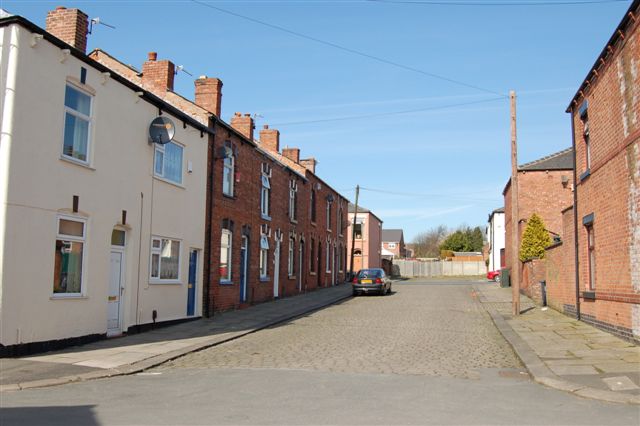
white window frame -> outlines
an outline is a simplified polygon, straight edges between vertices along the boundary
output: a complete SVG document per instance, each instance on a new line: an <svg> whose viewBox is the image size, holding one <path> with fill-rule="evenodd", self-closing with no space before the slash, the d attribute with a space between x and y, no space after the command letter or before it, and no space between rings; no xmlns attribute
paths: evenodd
<svg viewBox="0 0 640 426"><path fill-rule="evenodd" d="M331 226L330 228L331 222L331 202L327 200L326 215L326 226L328 231L331 231Z"/></svg>
<svg viewBox="0 0 640 426"><path fill-rule="evenodd" d="M67 160L88 166L91 161L91 149L93 121L93 105L94 95L73 84L66 82L65 87L65 98L66 96L66 88L68 87L81 93L89 97L90 99L89 112L89 116L67 106L66 105L63 99L64 111L63 123L62 146L61 157ZM64 153L64 136L66 132L66 119L67 113L75 117L88 122L87 138L86 145L86 160L82 160Z"/></svg>
<svg viewBox="0 0 640 426"><path fill-rule="evenodd" d="M297 185L294 180L290 183L289 194L289 216L291 221L296 222L297 220Z"/></svg>
<svg viewBox="0 0 640 426"><path fill-rule="evenodd" d="M83 243L80 285L80 292L72 293L55 293L52 287L52 298L67 298L82 297L86 294L85 283L85 279L87 260L86 261L87 229L87 220L83 218L79 218L74 216L58 215L56 218L56 242L59 240ZM68 235L60 233L60 220L65 220L75 222L83 223L83 233L82 237ZM55 267L55 261L54 263L54 269Z"/></svg>
<svg viewBox="0 0 640 426"><path fill-rule="evenodd" d="M222 256L222 249L225 248L227 249L227 276L223 277L221 274L220 281L226 283L230 283L232 280L232 259L233 237L233 233L228 229L222 227L220 246L220 256ZM222 235L229 234L228 243L222 244ZM222 261L221 257L219 260Z"/></svg>
<svg viewBox="0 0 640 426"><path fill-rule="evenodd" d="M153 166L153 170L154 176L162 180L179 185L182 185L183 181L184 171L184 146L183 144L173 141L166 144L155 144ZM169 177L165 176L165 146L171 144L181 149L181 153L180 168L180 181L175 181ZM156 165L157 157L159 153L162 155L162 170L160 174L156 170Z"/></svg>
<svg viewBox="0 0 640 426"><path fill-rule="evenodd" d="M390 248L395 249L396 247L396 243L388 243L387 246L388 244L388 248Z"/></svg>
<svg viewBox="0 0 640 426"><path fill-rule="evenodd" d="M223 194L228 196L233 197L234 193L234 186L235 164L235 158L232 154L228 156L223 159L223 168L222 181L223 179L222 188ZM225 171L228 171L227 180L228 188L229 192L225 191ZM226 161L229 160L229 162Z"/></svg>
<svg viewBox="0 0 640 426"><path fill-rule="evenodd" d="M271 189L269 176L263 173L261 176L261 214L262 218L266 219L270 219L269 211L270 209L270 191Z"/></svg>
<svg viewBox="0 0 640 426"><path fill-rule="evenodd" d="M152 235L151 240L149 264L149 284L181 284L182 268L182 251L183 247L182 240L174 238ZM178 252L178 265L177 278L166 279L160 278L161 274L162 260L161 251L162 253L162 243L164 239L173 242L177 242L179 247ZM158 254L158 276L153 276L153 256ZM156 241L160 242L159 247L153 247Z"/></svg>
<svg viewBox="0 0 640 426"><path fill-rule="evenodd" d="M260 241L260 262L259 266L260 272L259 272L261 281L268 279L268 263L269 255L268 257L269 245L268 238L266 235L262 235Z"/></svg>
<svg viewBox="0 0 640 426"><path fill-rule="evenodd" d="M291 277L295 275L295 241L293 238L289 238L288 259L288 276Z"/></svg>

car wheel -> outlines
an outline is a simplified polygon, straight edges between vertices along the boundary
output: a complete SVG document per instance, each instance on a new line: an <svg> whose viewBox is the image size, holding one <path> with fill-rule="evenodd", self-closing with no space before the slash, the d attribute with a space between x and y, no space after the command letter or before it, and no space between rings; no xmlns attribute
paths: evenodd
<svg viewBox="0 0 640 426"><path fill-rule="evenodd" d="M355 297L358 295L357 291L353 290L352 292L352 296Z"/></svg>
<svg viewBox="0 0 640 426"><path fill-rule="evenodd" d="M500 275L496 275L494 278L494 282L499 283L500 283Z"/></svg>

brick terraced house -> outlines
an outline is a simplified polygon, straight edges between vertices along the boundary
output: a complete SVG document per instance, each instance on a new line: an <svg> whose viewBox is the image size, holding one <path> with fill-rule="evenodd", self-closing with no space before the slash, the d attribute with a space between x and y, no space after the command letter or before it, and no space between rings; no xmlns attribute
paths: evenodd
<svg viewBox="0 0 640 426"><path fill-rule="evenodd" d="M551 236L560 236L562 231L562 216L561 211L572 204L572 190L571 179L573 167L572 149L569 148L522 165L518 165L518 230L520 243L528 220L533 213L538 213ZM527 263L517 262L520 269L520 287L523 292L534 299L540 299L540 282L545 272L544 263L536 260ZM505 268L512 268L512 211L511 180L510 178L503 192L505 206L504 210L505 248Z"/></svg>
<svg viewBox="0 0 640 426"><path fill-rule="evenodd" d="M559 275L556 284L563 289L562 309L594 325L631 340L640 341L640 30L640 0L635 0L599 56L567 109L571 116L575 157L575 188L573 208L565 211L567 231L573 231L573 237L564 242L567 246L558 251L572 250L574 253L558 253L556 261L562 270L573 269L574 277Z"/></svg>

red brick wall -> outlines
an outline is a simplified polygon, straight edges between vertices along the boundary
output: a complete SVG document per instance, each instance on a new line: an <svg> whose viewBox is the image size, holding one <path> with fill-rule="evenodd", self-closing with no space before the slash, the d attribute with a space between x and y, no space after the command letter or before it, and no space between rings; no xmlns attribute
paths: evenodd
<svg viewBox="0 0 640 426"><path fill-rule="evenodd" d="M46 30L53 35L84 53L86 51L88 24L88 16L78 9L67 9L59 5L55 10L48 12L46 19Z"/></svg>
<svg viewBox="0 0 640 426"><path fill-rule="evenodd" d="M523 263L522 268L522 281L521 292L529 297L539 304L542 304L542 291L540 282L546 279L546 263L544 259L533 259Z"/></svg>
<svg viewBox="0 0 640 426"><path fill-rule="evenodd" d="M581 311L586 319L602 327L618 327L640 339L640 181L640 65L640 38L637 21L625 30L625 37L610 47L610 53L598 66L596 72L590 73L591 82L583 97L577 100L572 113L575 135L578 176L582 176L577 185L577 202L580 290L588 291L589 273L587 234L582 218L593 213L593 230L595 238L595 300L589 297L581 299ZM591 166L587 174L586 152L583 134L584 127L578 111L584 100L588 100L588 117L590 130Z"/></svg>
<svg viewBox="0 0 640 426"><path fill-rule="evenodd" d="M279 280L279 297L287 297L333 284L331 279L332 275L326 272L325 253L329 236L333 253L333 242L338 247L345 247L344 239L337 231L338 206L342 205L345 213L343 219L346 224L346 201L314 174L307 172L306 179L283 166L266 154L259 151L243 138L219 125L216 129L215 152L219 151L226 141L230 141L236 154L236 175L233 198L222 193L223 159L216 159L213 163L213 211L211 224L212 246L210 258L210 312L240 308L240 252L243 228L249 231L249 258L247 286L247 304L254 304L270 300L274 298L275 249L274 237L277 231L281 232ZM232 264L232 284L221 283L219 269L222 224L225 219L233 221ZM261 172L263 162L271 166L271 177L270 220L263 219L260 212ZM268 281L259 278L259 262L261 227L270 228L269 247ZM289 189L291 180L297 180L297 212L295 222L289 216ZM320 268L316 265L316 273L310 272L311 244L312 237L315 243L314 256L318 261L318 243L322 242L322 252ZM316 224L310 222L310 190L317 187ZM294 236L294 276L288 276L288 261L290 236ZM326 228L326 200L329 195L333 197L331 221L331 231ZM302 241L304 248L301 272L299 247ZM343 272L336 275L336 282L344 282L344 265ZM301 289L297 280L301 277Z"/></svg>
<svg viewBox="0 0 640 426"><path fill-rule="evenodd" d="M547 304L560 312L571 314L575 313L575 280L574 219L573 208L569 208L562 213L562 242L547 249L545 254L546 264Z"/></svg>

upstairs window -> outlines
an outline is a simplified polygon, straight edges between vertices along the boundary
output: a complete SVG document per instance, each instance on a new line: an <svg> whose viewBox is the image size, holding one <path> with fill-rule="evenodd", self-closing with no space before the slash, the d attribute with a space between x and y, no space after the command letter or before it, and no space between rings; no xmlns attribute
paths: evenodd
<svg viewBox="0 0 640 426"><path fill-rule="evenodd" d="M331 202L329 201L327 201L326 208L326 224L327 230L331 230Z"/></svg>
<svg viewBox="0 0 640 426"><path fill-rule="evenodd" d="M270 206L270 189L271 191L270 182L270 178L265 174L261 174L261 214L263 218L269 218Z"/></svg>
<svg viewBox="0 0 640 426"><path fill-rule="evenodd" d="M92 99L89 95L70 85L67 85L65 91L65 118L64 129L63 156L83 163L88 164L89 160L91 116L91 105Z"/></svg>
<svg viewBox="0 0 640 426"><path fill-rule="evenodd" d="M177 184L182 184L182 179L183 147L175 143L171 142L163 145L155 144L155 159L154 174L158 177L165 179Z"/></svg>
<svg viewBox="0 0 640 426"><path fill-rule="evenodd" d="M311 220L314 224L316 221L316 192L313 188L311 191Z"/></svg>
<svg viewBox="0 0 640 426"><path fill-rule="evenodd" d="M362 239L362 223L356 223L352 226L354 226L354 229L355 239Z"/></svg>
<svg viewBox="0 0 640 426"><path fill-rule="evenodd" d="M292 221L297 221L297 182L293 180L290 181L289 196L289 216Z"/></svg>
<svg viewBox="0 0 640 426"><path fill-rule="evenodd" d="M235 163L235 158L232 154L224 157L223 166L223 185L222 183L223 194L232 197L234 193L234 185Z"/></svg>
<svg viewBox="0 0 640 426"><path fill-rule="evenodd" d="M590 171L591 165L590 128L589 124L588 109L588 104L586 100L580 108L579 112L580 114L580 118L583 124L583 138L585 146L585 161L586 169Z"/></svg>

